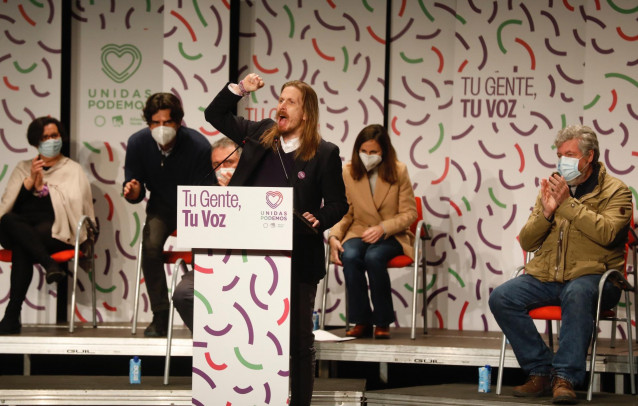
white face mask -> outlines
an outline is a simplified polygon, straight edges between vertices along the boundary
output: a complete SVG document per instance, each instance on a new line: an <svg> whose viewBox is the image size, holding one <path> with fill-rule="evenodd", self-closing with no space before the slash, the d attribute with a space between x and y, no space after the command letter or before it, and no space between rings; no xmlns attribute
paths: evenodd
<svg viewBox="0 0 638 406"><path fill-rule="evenodd" d="M558 172L564 177L568 185L576 185L579 177L582 175L585 170L589 165L589 163L583 168L582 172L578 168L579 162L582 157L580 158L561 156L558 161L557 168Z"/></svg>
<svg viewBox="0 0 638 406"><path fill-rule="evenodd" d="M380 164L382 160L382 156L380 155L373 154L369 155L363 152L360 152L359 155L360 158L365 167L368 172L375 168Z"/></svg>
<svg viewBox="0 0 638 406"><path fill-rule="evenodd" d="M38 150L41 155L48 158L53 158L60 154L63 142L59 137L55 139L49 139L40 143L38 147Z"/></svg>
<svg viewBox="0 0 638 406"><path fill-rule="evenodd" d="M225 178L232 177L233 173L234 175L235 168L218 168L215 173L218 180L219 181L220 181Z"/></svg>
<svg viewBox="0 0 638 406"><path fill-rule="evenodd" d="M168 144L173 141L176 135L176 131L173 127L163 126L159 126L152 129L151 132L153 138L159 145L164 146Z"/></svg>

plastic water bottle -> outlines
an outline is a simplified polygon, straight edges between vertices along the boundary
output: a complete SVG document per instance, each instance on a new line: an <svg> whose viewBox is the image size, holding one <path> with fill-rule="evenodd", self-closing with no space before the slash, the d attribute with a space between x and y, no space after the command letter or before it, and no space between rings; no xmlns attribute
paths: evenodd
<svg viewBox="0 0 638 406"><path fill-rule="evenodd" d="M141 360L138 356L134 356L134 358L130 359L129 368L129 378L130 384L141 384Z"/></svg>
<svg viewBox="0 0 638 406"><path fill-rule="evenodd" d="M313 330L318 330L319 328L319 315L317 311L313 311Z"/></svg>
<svg viewBox="0 0 638 406"><path fill-rule="evenodd" d="M487 393L491 392L490 384L491 384L491 365L486 365L483 367L478 368L479 372L479 377L478 392Z"/></svg>

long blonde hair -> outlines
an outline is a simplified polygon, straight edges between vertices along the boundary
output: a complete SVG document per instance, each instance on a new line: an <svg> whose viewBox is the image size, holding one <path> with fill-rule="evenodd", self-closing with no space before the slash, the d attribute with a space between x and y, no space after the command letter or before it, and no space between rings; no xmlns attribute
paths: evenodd
<svg viewBox="0 0 638 406"><path fill-rule="evenodd" d="M305 123L302 134L300 138L300 146L295 152L295 157L307 161L314 157L321 140L320 134L318 130L319 112L317 95L311 86L302 81L294 80L285 83L280 90L282 91L287 87L293 87L299 90L302 95L302 99L303 111L306 117ZM260 143L267 148L275 150L278 148L278 142L280 135L276 123L260 137Z"/></svg>

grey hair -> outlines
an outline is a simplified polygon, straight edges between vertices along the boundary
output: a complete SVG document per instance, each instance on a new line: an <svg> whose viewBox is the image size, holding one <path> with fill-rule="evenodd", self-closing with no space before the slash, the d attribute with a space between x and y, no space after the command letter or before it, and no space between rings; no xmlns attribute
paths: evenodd
<svg viewBox="0 0 638 406"><path fill-rule="evenodd" d="M582 155L586 155L590 151L594 151L592 163L598 163L600 154L599 146L596 134L592 128L582 125L571 125L559 131L554 142L554 144L557 148L565 142L574 139L579 139L578 147Z"/></svg>
<svg viewBox="0 0 638 406"><path fill-rule="evenodd" d="M233 140L229 138L224 136L219 139L212 144L212 148L211 151L217 148L235 148L238 146L237 145ZM240 156L242 152L242 148L238 148L236 152L238 157Z"/></svg>

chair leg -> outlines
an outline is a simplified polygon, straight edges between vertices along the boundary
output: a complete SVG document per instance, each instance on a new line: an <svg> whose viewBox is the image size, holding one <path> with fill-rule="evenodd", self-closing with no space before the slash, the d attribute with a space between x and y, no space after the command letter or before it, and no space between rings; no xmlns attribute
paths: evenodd
<svg viewBox="0 0 638 406"><path fill-rule="evenodd" d="M625 290L625 302L627 303L626 312L626 325L627 331L628 353L628 362L630 377L631 394L635 396L636 392L635 374L634 367L633 344L632 330L631 319L631 314L630 297L629 290Z"/></svg>
<svg viewBox="0 0 638 406"><path fill-rule="evenodd" d="M91 275L92 287L92 308L93 328L97 328L97 296L96 292L97 282L97 278L95 266L94 253L94 246L92 240L90 243L88 255L90 255L89 261L90 265L89 274ZM77 263L76 265L76 272L77 270Z"/></svg>
<svg viewBox="0 0 638 406"><path fill-rule="evenodd" d="M599 282L598 292L598 299L597 303L592 336L592 346L590 362L590 376L587 394L587 400L591 401L593 394L593 390L595 371L595 361L597 350L597 340L601 309L603 287L606 280L606 275L601 278Z"/></svg>
<svg viewBox="0 0 638 406"><path fill-rule="evenodd" d="M634 315L638 317L638 271L635 269L638 265L638 253L635 246L631 249L632 257L632 272L634 276L633 284L634 288ZM635 338L637 344L638 342L638 323L636 323L636 334ZM627 302L627 308L631 305Z"/></svg>
<svg viewBox="0 0 638 406"><path fill-rule="evenodd" d="M133 318L132 325L131 334L136 335L139 303L141 286L140 285L142 270L142 244L143 232L139 245L137 261L136 277L134 302L133 313ZM143 224L142 228L145 226Z"/></svg>
<svg viewBox="0 0 638 406"><path fill-rule="evenodd" d="M72 289L71 306L70 310L71 314L69 318L69 325L68 329L69 333L74 333L74 323L75 315L76 299L77 281L78 277L77 272L77 260L75 260L73 276Z"/></svg>
<svg viewBox="0 0 638 406"><path fill-rule="evenodd" d="M427 272L426 274L427 266L426 261L425 240L422 240L421 245L421 269L422 285L423 317L423 334L428 334L427 327L428 326L427 319L427 296L426 291L427 283L426 278Z"/></svg>
<svg viewBox="0 0 638 406"><path fill-rule="evenodd" d="M171 291L169 303L169 316L167 336L166 354L165 359L164 377L163 384L168 385L169 384L170 368L170 361L172 345L173 326L174 314L174 305L173 296L177 282L177 277L180 269L184 268L184 272L188 272L186 264L182 258L179 258L175 263L171 280Z"/></svg>
<svg viewBox="0 0 638 406"><path fill-rule="evenodd" d="M504 366L504 362L507 340L505 334L503 334L502 342L501 347L499 358L497 381L496 394L500 396L502 389L502 382Z"/></svg>
<svg viewBox="0 0 638 406"><path fill-rule="evenodd" d="M345 273L344 276L344 291L345 311L345 328L346 332L349 331L350 327L349 311L348 300L348 292L346 287L345 286Z"/></svg>
<svg viewBox="0 0 638 406"><path fill-rule="evenodd" d="M417 253L415 253L415 260L413 266L413 285L412 283L413 288L412 307L411 328L411 332L410 336L413 341L416 337L416 324L417 306L418 284L418 279L419 263Z"/></svg>
<svg viewBox="0 0 638 406"><path fill-rule="evenodd" d="M597 315L593 333L592 338L592 347L590 363L590 376L587 394L587 400L591 401L593 394L593 390L595 371L595 363L597 347L597 337L598 333L597 333L599 321L599 311Z"/></svg>
<svg viewBox="0 0 638 406"><path fill-rule="evenodd" d="M328 247L328 253L326 256L326 274L323 280L322 298L321 311L321 320L320 327L323 331L325 329L326 309L327 298L329 278L330 268L329 253L330 251Z"/></svg>

